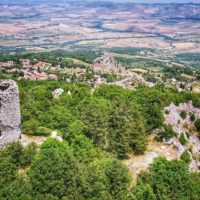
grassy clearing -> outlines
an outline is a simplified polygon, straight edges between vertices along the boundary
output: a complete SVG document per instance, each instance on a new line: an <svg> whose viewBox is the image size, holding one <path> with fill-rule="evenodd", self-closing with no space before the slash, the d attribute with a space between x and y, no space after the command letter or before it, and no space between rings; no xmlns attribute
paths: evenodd
<svg viewBox="0 0 200 200"><path fill-rule="evenodd" d="M88 63L80 60L78 59L76 59L67 57L65 58L64 59L64 60L71 61L75 64L79 64L90 67L92 65Z"/></svg>

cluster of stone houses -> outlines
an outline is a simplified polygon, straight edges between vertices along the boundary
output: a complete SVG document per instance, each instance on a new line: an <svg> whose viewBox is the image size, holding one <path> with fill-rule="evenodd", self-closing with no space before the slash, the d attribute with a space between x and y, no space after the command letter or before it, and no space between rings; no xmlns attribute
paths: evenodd
<svg viewBox="0 0 200 200"><path fill-rule="evenodd" d="M10 67L14 65L14 62L12 61L8 61L6 62L0 62L0 67Z"/></svg>

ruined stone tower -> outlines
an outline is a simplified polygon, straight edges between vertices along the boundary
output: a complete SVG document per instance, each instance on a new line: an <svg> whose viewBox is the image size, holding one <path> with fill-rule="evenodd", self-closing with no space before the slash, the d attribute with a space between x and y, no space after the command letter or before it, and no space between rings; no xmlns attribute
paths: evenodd
<svg viewBox="0 0 200 200"><path fill-rule="evenodd" d="M21 124L20 113L19 94L18 87L15 81L11 80L0 80L0 147L2 147L9 143L16 141L20 138L21 131L20 130L20 122Z"/></svg>

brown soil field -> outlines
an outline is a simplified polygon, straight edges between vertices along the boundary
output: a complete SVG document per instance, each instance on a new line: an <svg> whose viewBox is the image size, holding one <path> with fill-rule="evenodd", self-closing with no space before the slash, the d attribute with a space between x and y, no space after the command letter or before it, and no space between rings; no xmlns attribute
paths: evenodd
<svg viewBox="0 0 200 200"><path fill-rule="evenodd" d="M199 21L200 9L200 4L182 4L178 5L174 4L166 5L168 4L145 4L123 3L124 4L113 3L107 4L107 2L91 4L87 2L74 2L55 6L42 4L0 5L1 12L0 15L0 50L9 47L16 48L21 47L29 51L40 51L62 48L67 48L75 46L81 48L91 46L98 49L118 47L149 48L159 50L161 55L172 55L176 53L200 52L200 25Z"/></svg>

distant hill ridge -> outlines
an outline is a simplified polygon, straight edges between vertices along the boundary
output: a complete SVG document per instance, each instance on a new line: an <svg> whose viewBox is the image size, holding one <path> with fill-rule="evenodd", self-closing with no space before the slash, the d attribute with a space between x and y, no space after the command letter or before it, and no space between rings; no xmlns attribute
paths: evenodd
<svg viewBox="0 0 200 200"><path fill-rule="evenodd" d="M174 2L173 2L169 0L163 0L165 1L157 0L124 0L126 1L120 0L82 0L84 1L76 0L2 0L0 3L1 4L39 4L43 3L48 4L58 4L74 2L96 2L96 1L107 4L118 3L131 3L148 4L160 4L158 3L165 4L177 4L175 3L182 4L198 4L200 3L199 0L191 0L193 1L187 0L174 0Z"/></svg>

